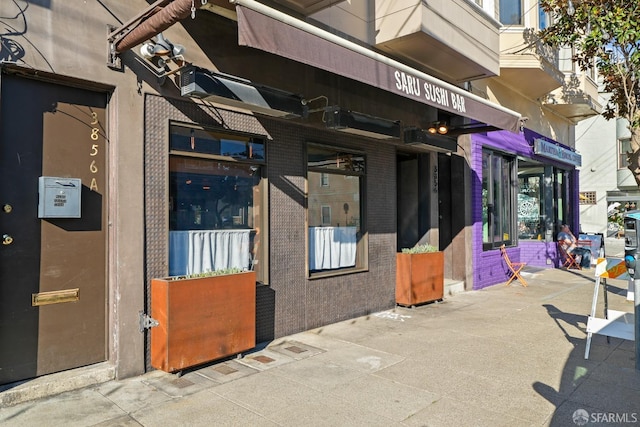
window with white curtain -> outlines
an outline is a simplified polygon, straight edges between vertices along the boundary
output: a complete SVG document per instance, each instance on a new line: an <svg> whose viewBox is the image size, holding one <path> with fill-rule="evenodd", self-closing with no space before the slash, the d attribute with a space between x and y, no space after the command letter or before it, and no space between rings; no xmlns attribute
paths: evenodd
<svg viewBox="0 0 640 427"><path fill-rule="evenodd" d="M169 273L173 276L236 268L255 271L259 280L264 281L267 275L259 261L264 258L264 227L266 208L262 176L264 164L264 141L253 137L220 131L175 124L171 126L169 168Z"/></svg>
<svg viewBox="0 0 640 427"><path fill-rule="evenodd" d="M321 145L308 144L307 149L308 170L307 175L308 260L310 276L325 273L332 273L366 268L366 234L363 228L363 211L362 194L365 176L365 159L364 154ZM330 186L323 185L325 174L331 182Z"/></svg>

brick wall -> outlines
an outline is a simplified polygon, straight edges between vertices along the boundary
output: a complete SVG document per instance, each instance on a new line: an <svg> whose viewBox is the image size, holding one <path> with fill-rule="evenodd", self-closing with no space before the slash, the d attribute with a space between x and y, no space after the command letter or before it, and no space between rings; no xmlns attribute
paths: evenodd
<svg viewBox="0 0 640 427"><path fill-rule="evenodd" d="M378 311L395 307L396 201L396 162L395 147L344 134L300 126L277 120L263 120L273 140L268 145L268 175L270 183L270 285L275 293L275 325L274 336L278 337ZM305 242L307 232L304 194L306 170L305 147L306 142L317 143L365 151L367 173L363 199L366 209L365 218L369 239L369 271L311 280L306 278Z"/></svg>
<svg viewBox="0 0 640 427"><path fill-rule="evenodd" d="M499 138L495 144L489 144L490 139L486 136L478 137L474 135L471 142L472 194L472 253L474 269L473 274L473 289L479 289L507 281L509 277L509 271L503 260L499 249L484 251L482 239L482 148L484 144L504 149ZM526 262L529 267L553 268L558 266L557 246L555 242L535 241L519 241L518 246L507 250L511 260L515 262ZM519 155L530 154L526 152L526 143L521 143L515 149ZM551 264L547 264L547 259L551 259Z"/></svg>

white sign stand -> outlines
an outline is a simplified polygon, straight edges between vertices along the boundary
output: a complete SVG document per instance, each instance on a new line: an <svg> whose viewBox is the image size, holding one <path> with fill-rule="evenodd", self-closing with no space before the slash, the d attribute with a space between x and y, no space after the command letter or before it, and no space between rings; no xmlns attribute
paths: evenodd
<svg viewBox="0 0 640 427"><path fill-rule="evenodd" d="M626 271L624 260L620 258L599 258L595 270L596 280L594 290L591 312L587 324L587 340L584 358L588 360L592 335L597 334L633 341L635 340L634 321L634 313L630 313L613 310L608 310L606 282L606 278L628 279L629 285L627 296L627 300L634 300L634 295L633 280ZM596 311L598 295L601 279L604 279L604 308L605 318L596 318Z"/></svg>

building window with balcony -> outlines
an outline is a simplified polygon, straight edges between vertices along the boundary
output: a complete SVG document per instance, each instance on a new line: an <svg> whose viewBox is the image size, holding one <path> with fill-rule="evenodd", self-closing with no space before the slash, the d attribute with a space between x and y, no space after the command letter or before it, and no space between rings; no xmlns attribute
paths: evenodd
<svg viewBox="0 0 640 427"><path fill-rule="evenodd" d="M523 25L523 9L522 0L499 0L499 14L500 22L504 25Z"/></svg>
<svg viewBox="0 0 640 427"><path fill-rule="evenodd" d="M508 246L514 244L516 229L515 225L516 215L517 188L516 181L516 161L514 157L507 156L488 150L483 150L482 169L482 199L483 249L488 250L497 248L504 244Z"/></svg>
<svg viewBox="0 0 640 427"><path fill-rule="evenodd" d="M626 169L628 165L627 156L627 152L632 152L631 147L631 138L622 138L618 140L618 169Z"/></svg>
<svg viewBox="0 0 640 427"><path fill-rule="evenodd" d="M364 153L316 144L308 144L307 149L308 168L307 175L308 265L309 277L353 271L355 269L365 269L367 265L366 250L367 246L364 216L364 204L362 198L366 174ZM331 186L323 185L324 176L331 181Z"/></svg>

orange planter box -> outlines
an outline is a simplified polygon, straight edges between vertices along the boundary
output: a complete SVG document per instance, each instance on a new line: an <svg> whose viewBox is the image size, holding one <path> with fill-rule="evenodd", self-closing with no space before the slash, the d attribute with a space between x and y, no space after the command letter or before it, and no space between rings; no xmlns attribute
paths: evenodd
<svg viewBox="0 0 640 427"><path fill-rule="evenodd" d="M438 252L412 254L402 253L397 253L396 260L396 303L405 306L409 306L443 299L444 293L444 253L440 251Z"/></svg>
<svg viewBox="0 0 640 427"><path fill-rule="evenodd" d="M162 279L152 279L151 288L151 317L158 321L159 325L151 329L151 366L169 373L237 354L255 347L256 311L256 275L253 271L227 275L174 280Z"/></svg>

